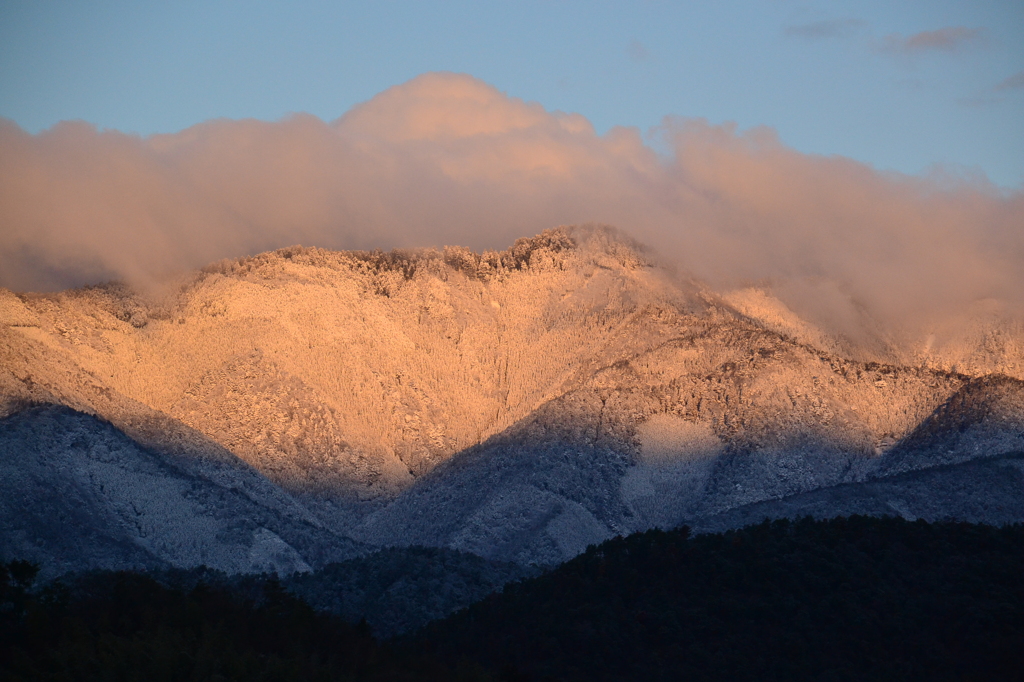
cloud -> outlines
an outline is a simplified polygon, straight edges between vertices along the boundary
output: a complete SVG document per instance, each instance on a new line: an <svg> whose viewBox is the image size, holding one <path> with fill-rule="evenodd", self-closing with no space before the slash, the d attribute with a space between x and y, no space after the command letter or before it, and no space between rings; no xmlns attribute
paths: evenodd
<svg viewBox="0 0 1024 682"><path fill-rule="evenodd" d="M1024 89L1024 71L1021 71L1003 80L994 87L994 91L1019 90Z"/></svg>
<svg viewBox="0 0 1024 682"><path fill-rule="evenodd" d="M957 102L963 106L977 108L998 105L1005 101L1005 93L1024 90L1024 72L1020 72L1005 79L994 85L977 91L970 96L958 98Z"/></svg>
<svg viewBox="0 0 1024 682"><path fill-rule="evenodd" d="M926 324L965 311L985 299L1016 309L1024 305L1024 194L1002 192L983 180L932 179L883 173L846 158L805 155L784 146L769 127L745 131L696 119L666 119L657 132L670 155L659 155L632 128L615 128L600 136L583 116L546 111L541 105L510 97L469 76L434 72L389 89L330 123L302 114L276 122L213 120L175 134L138 137L71 121L32 136L11 122L0 123L0 285L17 290L50 290L117 277L143 283L216 260L298 243L341 249L460 244L477 249L505 247L515 239L560 224L599 222L617 225L684 270L723 288L754 282L772 282L795 310L827 320L841 318L837 301L892 324Z"/></svg>
<svg viewBox="0 0 1024 682"><path fill-rule="evenodd" d="M971 28L959 26L942 28L935 30L922 32L906 37L899 34L891 34L882 39L881 50L891 53L909 55L936 51L952 53L958 53L965 49L982 45L986 42L986 31L982 28Z"/></svg>
<svg viewBox="0 0 1024 682"><path fill-rule="evenodd" d="M866 25L864 21L852 18L827 20L789 26L784 29L783 33L788 37L807 39L822 39L846 37Z"/></svg>

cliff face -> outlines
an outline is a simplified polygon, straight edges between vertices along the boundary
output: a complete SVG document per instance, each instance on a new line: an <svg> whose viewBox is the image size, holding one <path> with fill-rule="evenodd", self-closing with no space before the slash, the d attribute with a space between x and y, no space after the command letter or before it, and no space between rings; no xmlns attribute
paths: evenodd
<svg viewBox="0 0 1024 682"><path fill-rule="evenodd" d="M517 561L559 561L612 534L721 514L727 510L823 488L1024 449L1020 343L1011 326L977 330L935 353L887 345L881 337L867 349L814 328L762 291L714 293L654 266L642 249L605 228L551 230L500 252L476 254L464 249L359 253L293 248L213 265L159 298L111 285L47 295L0 294L0 410L12 416L31 404L58 404L104 418L144 448L172 459L235 462L259 472L326 526L372 544L437 544Z"/></svg>

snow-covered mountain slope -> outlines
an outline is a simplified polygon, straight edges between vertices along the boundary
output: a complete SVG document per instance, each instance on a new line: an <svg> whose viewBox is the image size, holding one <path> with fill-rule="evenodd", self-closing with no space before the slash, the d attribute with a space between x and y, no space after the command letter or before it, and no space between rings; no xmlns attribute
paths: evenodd
<svg viewBox="0 0 1024 682"><path fill-rule="evenodd" d="M555 563L612 534L718 515L734 508L839 485L1019 450L1024 446L1021 337L1014 325L989 320L945 345L902 346L879 332L864 344L830 334L801 319L766 291L751 289L717 294L654 265L642 248L606 228L561 228L518 242L506 252L473 253L465 249L359 253L293 248L213 265L159 296L110 285L46 295L0 293L0 411L15 416L29 404L61 404L108 421L142 448L180 466L193 460L260 475L314 524L374 545L437 544L519 562Z"/></svg>
<svg viewBox="0 0 1024 682"><path fill-rule="evenodd" d="M885 515L900 516L909 520L924 519L930 522L951 520L998 525L1021 522L1024 517L1024 451L999 456L979 458L972 461L917 470L882 478L824 488L779 499L749 504L717 514L693 520L690 525L698 532L715 532L761 522L766 518L796 518L806 516L829 518L854 515Z"/></svg>
<svg viewBox="0 0 1024 682"><path fill-rule="evenodd" d="M438 544L518 562L556 563L611 535L657 526L670 527L764 500L778 499L808 491L1024 449L1024 382L1003 376L976 379L934 371L840 361L773 334L749 327L743 335L733 321L721 326L713 316L686 324L688 334L597 373L583 385L550 402L514 427L444 464L352 531L355 537L371 543ZM702 357L713 357L712 366L689 365Z"/></svg>
<svg viewBox="0 0 1024 682"><path fill-rule="evenodd" d="M30 408L0 421L0 480L4 481L0 504L0 557L37 561L48 575L90 568L138 568L207 566L230 572L276 572L287 574L362 554L367 549L330 531L305 509L242 462L209 462L197 458L173 460L141 447L108 423L60 405Z"/></svg>
<svg viewBox="0 0 1024 682"><path fill-rule="evenodd" d="M104 396L86 395L93 387L118 394L188 425L234 452L279 483L292 489L347 494L360 499L396 493L445 458L506 428L561 392L562 384L602 363L601 356L616 327L641 307L681 295L657 271L643 266L634 252L602 231L590 235L591 249L579 249L564 232L553 232L500 254L476 255L460 248L416 255L285 250L211 268L158 306L147 306L123 287L103 287L39 297L5 295L5 316L12 336L5 340L8 402L46 390L68 393L67 384L76 384L76 400L97 404ZM66 369L64 376L41 382L34 373L55 363Z"/></svg>

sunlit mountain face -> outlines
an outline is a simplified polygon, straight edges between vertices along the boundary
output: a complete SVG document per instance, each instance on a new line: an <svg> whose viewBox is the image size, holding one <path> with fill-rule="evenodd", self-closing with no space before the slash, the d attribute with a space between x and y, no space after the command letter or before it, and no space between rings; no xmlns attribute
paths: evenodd
<svg viewBox="0 0 1024 682"><path fill-rule="evenodd" d="M461 247L398 251L340 251L295 247L216 263L162 288L109 284L46 294L0 292L0 439L5 493L3 554L57 562L64 568L93 565L211 565L228 570L306 570L382 546L435 545L518 563L556 564L609 537L653 527L726 527L747 521L754 508L771 515L867 512L997 522L1024 520L1024 489L1015 453L1024 452L1024 338L1013 318L982 311L946 336L912 344L866 313L853 326L829 327L801 316L765 286L721 289L662 265L657 253L609 227L584 226L551 229L502 251L477 252ZM80 551L100 538L103 551Z"/></svg>

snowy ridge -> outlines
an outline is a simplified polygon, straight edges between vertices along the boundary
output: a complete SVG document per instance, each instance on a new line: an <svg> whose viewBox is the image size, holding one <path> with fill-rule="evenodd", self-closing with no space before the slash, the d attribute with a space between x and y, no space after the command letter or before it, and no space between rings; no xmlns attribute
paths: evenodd
<svg viewBox="0 0 1024 682"><path fill-rule="evenodd" d="M110 424L58 405L31 408L0 421L0 478L4 483L4 495L0 505L0 526L4 527L0 555L37 561L49 575L86 568L143 568L207 566L229 572L275 572L285 574L311 570L306 558L318 564L345 559L363 553L365 549L300 516L281 504L284 494L243 465L229 468L192 462L188 467L139 446Z"/></svg>

